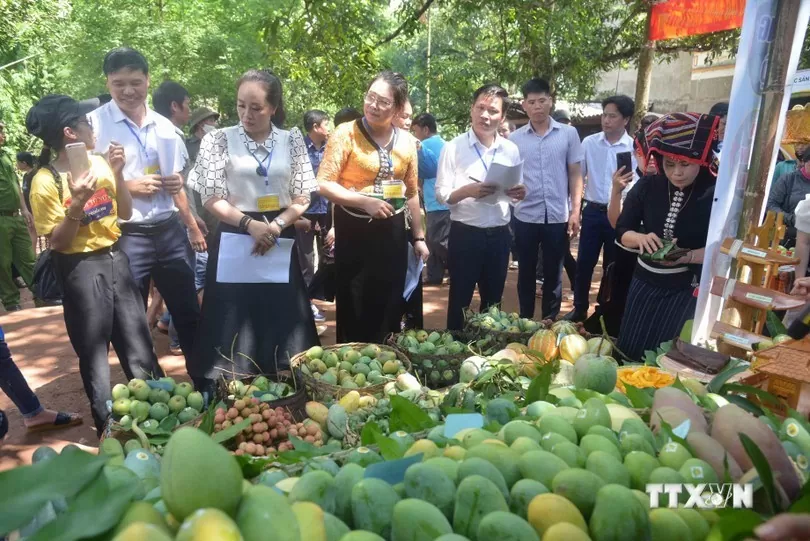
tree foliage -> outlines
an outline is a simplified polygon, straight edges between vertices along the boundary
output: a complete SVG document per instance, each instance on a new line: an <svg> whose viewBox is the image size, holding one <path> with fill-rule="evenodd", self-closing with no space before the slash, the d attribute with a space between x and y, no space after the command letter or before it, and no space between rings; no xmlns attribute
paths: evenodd
<svg viewBox="0 0 810 541"><path fill-rule="evenodd" d="M153 88L166 78L178 81L190 91L194 105L206 104L222 112L224 122L235 122L235 81L248 68L269 67L285 81L285 98L289 121L298 123L304 110L315 107L333 112L346 105L360 106L368 79L383 68L393 68L409 76L415 110L425 110L429 87L431 108L449 133L465 129L472 91L483 82L497 81L516 94L521 83L533 75L549 78L559 96L572 100L590 99L600 72L635 62L644 40L646 0L401 0L391 3L387 0L0 0L0 67L0 112L16 148L31 145L24 132L24 115L35 99L49 92L65 93L80 99L106 92L101 67L104 54L113 47L127 45L141 50L149 60ZM739 32L733 31L658 44L659 57L685 50L724 52L735 50ZM431 67L427 66L428 15L432 34Z"/></svg>

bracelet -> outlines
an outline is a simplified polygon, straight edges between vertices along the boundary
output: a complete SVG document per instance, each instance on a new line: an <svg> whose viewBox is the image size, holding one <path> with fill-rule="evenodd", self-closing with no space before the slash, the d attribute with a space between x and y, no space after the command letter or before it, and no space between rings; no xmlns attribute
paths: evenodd
<svg viewBox="0 0 810 541"><path fill-rule="evenodd" d="M249 225L253 220L250 216L246 215L244 215L241 219L239 223L238 229L240 232L247 233L248 231L248 227Z"/></svg>
<svg viewBox="0 0 810 541"><path fill-rule="evenodd" d="M68 213L67 214L66 212L65 217L69 220L77 222L81 222L84 219L85 215L86 214L82 213L82 216L77 218L72 216Z"/></svg>
<svg viewBox="0 0 810 541"><path fill-rule="evenodd" d="M425 237L418 237L413 239L413 243L420 242L426 242L426 241Z"/></svg>

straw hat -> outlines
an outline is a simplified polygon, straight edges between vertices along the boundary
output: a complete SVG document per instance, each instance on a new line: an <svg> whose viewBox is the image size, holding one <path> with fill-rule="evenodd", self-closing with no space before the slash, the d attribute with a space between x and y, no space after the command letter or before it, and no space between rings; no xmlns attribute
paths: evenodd
<svg viewBox="0 0 810 541"><path fill-rule="evenodd" d="M810 144L810 107L804 107L800 105L795 105L793 109L787 112L785 130L782 143L786 145L794 144Z"/></svg>

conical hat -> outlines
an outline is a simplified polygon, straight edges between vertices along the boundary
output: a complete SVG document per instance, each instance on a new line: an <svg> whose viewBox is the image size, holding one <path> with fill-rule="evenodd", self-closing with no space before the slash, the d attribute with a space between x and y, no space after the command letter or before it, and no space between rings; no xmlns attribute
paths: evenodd
<svg viewBox="0 0 810 541"><path fill-rule="evenodd" d="M791 110L787 112L785 131L782 144L806 144L810 143L810 107L804 107L797 105Z"/></svg>

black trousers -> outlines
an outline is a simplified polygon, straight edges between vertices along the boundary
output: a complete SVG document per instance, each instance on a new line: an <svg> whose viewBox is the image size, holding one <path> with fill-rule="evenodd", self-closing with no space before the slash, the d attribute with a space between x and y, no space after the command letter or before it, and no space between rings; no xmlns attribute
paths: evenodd
<svg viewBox="0 0 810 541"><path fill-rule="evenodd" d="M483 311L501 302L507 274L511 240L511 236L508 226L488 228L480 228L453 221L450 228L449 243L449 259L450 285L447 320L447 328L453 330L462 330L464 326L463 310L470 306L477 284L481 303L480 310Z"/></svg>
<svg viewBox="0 0 810 541"><path fill-rule="evenodd" d="M130 263L126 254L116 248L85 254L61 254L53 252L54 266L64 292L63 302L65 323L70 341L79 359L79 368L84 387L90 403L96 430L100 434L109 415L106 402L111 399L110 374L108 355L110 342L115 349L126 377L147 379L158 378L164 374L157 360L143 307L142 297L130 272Z"/></svg>
<svg viewBox="0 0 810 541"><path fill-rule="evenodd" d="M518 274L518 293L521 317L534 318L536 294L536 268L538 260L538 247L542 246L543 283L542 318L555 319L560 311L562 295L562 274L565 255L568 251L567 223L553 224L541 224L529 223L515 219L515 234L520 264Z"/></svg>
<svg viewBox="0 0 810 541"><path fill-rule="evenodd" d="M185 228L177 216L173 214L171 218L153 225L122 224L122 236L119 242L121 249L129 258L132 276L141 293L143 306L147 305L150 283L153 279L158 290L161 294L172 317L185 358L188 371L192 373L189 367L193 360L193 347L200 314L196 291L194 271L188 260L190 246Z"/></svg>
<svg viewBox="0 0 810 541"><path fill-rule="evenodd" d="M450 214L450 210L440 210L426 213L426 220L427 226L426 239L430 255L427 264L427 283L434 285L441 285L443 281L448 259L448 242L451 223Z"/></svg>

